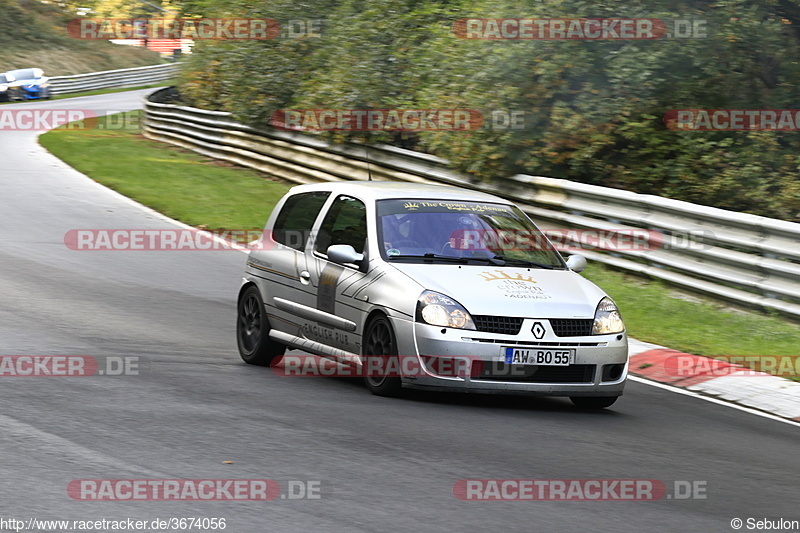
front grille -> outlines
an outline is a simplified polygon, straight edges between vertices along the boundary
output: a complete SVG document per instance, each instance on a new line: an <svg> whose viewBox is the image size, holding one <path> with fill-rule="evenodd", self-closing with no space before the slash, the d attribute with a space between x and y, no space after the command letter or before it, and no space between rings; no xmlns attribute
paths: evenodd
<svg viewBox="0 0 800 533"><path fill-rule="evenodd" d="M473 315L473 320L478 331L498 334L517 335L519 332L523 322L524 318L514 317L479 315Z"/></svg>
<svg viewBox="0 0 800 533"><path fill-rule="evenodd" d="M583 336L588 336L592 334L594 319L550 319L550 323L555 335L560 337Z"/></svg>
<svg viewBox="0 0 800 533"><path fill-rule="evenodd" d="M498 334L517 335L520 331L524 318L516 317L481 315L473 315L473 319L478 331ZM594 319L549 319L550 324L555 336L562 337L588 336L592 334Z"/></svg>
<svg viewBox="0 0 800 533"><path fill-rule="evenodd" d="M596 365L586 364L575 364L567 366L551 366L515 365L499 362L489 362L475 361L473 364L472 379L478 380L516 382L543 383L593 383Z"/></svg>

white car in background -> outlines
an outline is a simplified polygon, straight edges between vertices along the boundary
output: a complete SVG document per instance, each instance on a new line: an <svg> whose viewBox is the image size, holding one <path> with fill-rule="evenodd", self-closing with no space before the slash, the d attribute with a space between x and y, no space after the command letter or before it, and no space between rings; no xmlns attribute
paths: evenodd
<svg viewBox="0 0 800 533"><path fill-rule="evenodd" d="M25 68L23 69L18 69L6 72L5 74L14 78L14 81L9 86L18 88L20 99L47 99L51 97L50 89L49 78L44 76L43 70L39 68Z"/></svg>
<svg viewBox="0 0 800 533"><path fill-rule="evenodd" d="M581 256L563 257L518 207L499 197L451 187L389 182L342 182L296 186L277 204L266 225L260 248L250 251L238 300L237 340L241 357L250 364L274 365L289 347L362 368L384 368L376 360L414 359L413 372L400 363L400 373L362 373L371 393L397 397L405 387L429 390L567 396L579 407L602 408L611 405L623 392L627 376L628 340L617 306L601 289L578 274L587 264Z"/></svg>

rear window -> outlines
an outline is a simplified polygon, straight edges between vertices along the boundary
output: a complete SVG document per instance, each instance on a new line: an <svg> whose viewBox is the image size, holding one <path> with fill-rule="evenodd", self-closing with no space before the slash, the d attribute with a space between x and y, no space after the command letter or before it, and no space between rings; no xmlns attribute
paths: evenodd
<svg viewBox="0 0 800 533"><path fill-rule="evenodd" d="M326 192L310 192L293 195L286 200L277 218L273 228L273 240L297 250L303 250L310 234L315 220L330 193Z"/></svg>

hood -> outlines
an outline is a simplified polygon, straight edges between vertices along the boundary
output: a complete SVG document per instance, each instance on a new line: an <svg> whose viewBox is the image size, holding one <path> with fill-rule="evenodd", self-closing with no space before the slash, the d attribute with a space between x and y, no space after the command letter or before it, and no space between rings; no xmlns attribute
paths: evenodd
<svg viewBox="0 0 800 533"><path fill-rule="evenodd" d="M442 293L458 301L472 314L479 315L512 316L546 318L593 318L598 303L606 294L595 285L578 274L568 270L555 270L502 267L487 265L417 264L391 263L392 267L407 275L426 289Z"/></svg>

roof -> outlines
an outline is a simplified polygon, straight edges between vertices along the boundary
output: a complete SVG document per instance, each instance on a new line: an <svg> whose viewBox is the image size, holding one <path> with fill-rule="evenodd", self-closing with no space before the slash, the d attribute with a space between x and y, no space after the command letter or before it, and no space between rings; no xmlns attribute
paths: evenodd
<svg viewBox="0 0 800 533"><path fill-rule="evenodd" d="M319 191L331 191L338 194L349 194L365 200L376 200L398 198L419 199L444 198L463 201L477 201L510 204L508 200L492 195L467 189L444 185L404 182L382 181L348 181L344 182L329 182L317 184L300 185L292 188L292 193Z"/></svg>
<svg viewBox="0 0 800 533"><path fill-rule="evenodd" d="M43 76L43 73L42 69L36 68L26 68L22 69L11 70L5 73L10 75L14 77L18 81L22 81L39 78Z"/></svg>

